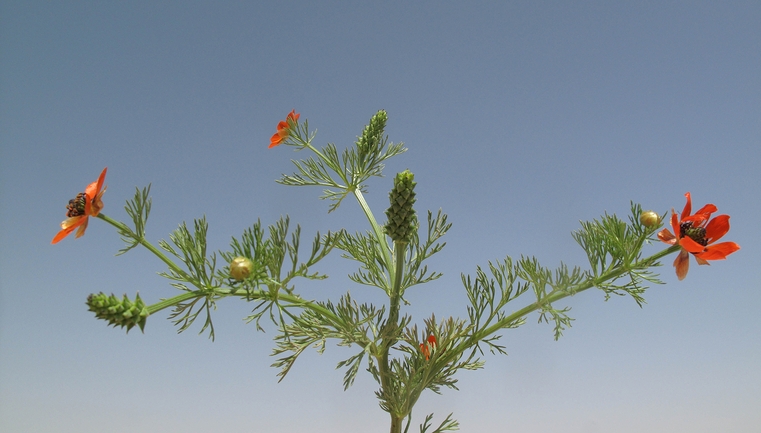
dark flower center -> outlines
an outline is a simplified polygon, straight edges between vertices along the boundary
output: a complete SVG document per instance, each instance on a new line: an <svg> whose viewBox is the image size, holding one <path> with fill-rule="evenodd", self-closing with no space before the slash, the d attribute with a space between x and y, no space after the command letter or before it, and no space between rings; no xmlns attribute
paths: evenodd
<svg viewBox="0 0 761 433"><path fill-rule="evenodd" d="M80 193L73 199L69 200L67 207L67 217L81 216L85 214L86 197L85 193Z"/></svg>
<svg viewBox="0 0 761 433"><path fill-rule="evenodd" d="M680 224L680 237L689 237L697 243L703 246L707 246L706 232L705 228L701 227L693 227L691 222L684 222Z"/></svg>

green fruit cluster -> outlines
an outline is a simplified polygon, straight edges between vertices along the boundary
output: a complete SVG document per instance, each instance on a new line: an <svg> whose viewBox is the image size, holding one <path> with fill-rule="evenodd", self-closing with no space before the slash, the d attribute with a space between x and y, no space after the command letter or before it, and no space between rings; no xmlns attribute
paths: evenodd
<svg viewBox="0 0 761 433"><path fill-rule="evenodd" d="M386 212L388 220L384 228L389 237L395 242L408 243L416 227L416 214L413 208L416 199L414 189L416 185L414 181L414 174L407 170L406 171L397 174L394 180L394 186L389 195L390 201L390 206Z"/></svg>
<svg viewBox="0 0 761 433"><path fill-rule="evenodd" d="M97 318L105 320L114 327L118 326L127 328L127 332L137 325L143 331L149 313L146 306L137 293L134 303L125 294L121 300L111 293L110 297L102 292L97 294L90 294L87 299L86 303L90 311L94 312Z"/></svg>

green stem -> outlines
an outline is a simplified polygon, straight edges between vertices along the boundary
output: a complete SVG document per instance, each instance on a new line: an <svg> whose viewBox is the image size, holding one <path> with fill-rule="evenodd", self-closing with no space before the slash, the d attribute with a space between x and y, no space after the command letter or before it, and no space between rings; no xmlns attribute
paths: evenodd
<svg viewBox="0 0 761 433"><path fill-rule="evenodd" d="M191 292L186 292L171 298L165 299L155 304L150 305L146 307L148 311L151 315L166 308L171 307L180 303L181 302L206 295L198 291L193 291Z"/></svg>
<svg viewBox="0 0 761 433"><path fill-rule="evenodd" d="M377 222L361 191L355 186L350 185L349 179L346 179L339 167L335 167L330 160L322 153L308 142L299 137L294 137L315 154L338 174L348 186L333 185L345 189L351 189L371 226L377 240L379 246L381 255L389 272L391 281L395 280L395 270L392 266L392 261L391 252L386 241L386 237L382 227Z"/></svg>
<svg viewBox="0 0 761 433"><path fill-rule="evenodd" d="M335 324L343 324L339 317L329 310L319 304L291 295L279 293L277 298L288 304L311 310L325 317L330 320ZM198 297L209 296L209 292L197 290L183 293L179 295L163 300L155 304L148 306L149 313L153 314L166 308L171 307L181 302ZM214 296L222 297L233 296L245 297L250 300L264 299L269 292L265 291L258 291L243 293L229 289L214 289Z"/></svg>
<svg viewBox="0 0 761 433"><path fill-rule="evenodd" d="M404 417L397 416L393 414L391 414L391 420L390 433L401 433L402 430L403 420Z"/></svg>
<svg viewBox="0 0 761 433"><path fill-rule="evenodd" d="M342 320L332 312L319 304L301 298L296 296L283 293L278 293L278 299L292 305L311 310L327 318L335 324L344 324ZM196 290L187 292L161 301L147 307L150 315L177 304L191 299L210 295L209 291ZM187 273L152 244L143 238L131 237L154 254L172 269L176 273L190 280L191 278ZM213 288L213 296L221 297L232 296L248 297L250 299L260 299L264 298L265 292L251 292L240 293L231 289ZM111 218L101 212L97 217L105 221L118 229L122 233L133 233L131 229L126 225Z"/></svg>
<svg viewBox="0 0 761 433"><path fill-rule="evenodd" d="M391 262L392 264L390 249L385 242L386 237L382 228L377 222L361 191L356 186L352 187L349 180L345 178L339 167L334 167L329 159L310 143L298 137L294 137L319 157L323 161L337 173L348 186L343 187L335 184L335 186L348 189L351 188L359 204L366 216L380 245L386 245L387 247L383 249L382 254L388 267L391 271Z"/></svg>
<svg viewBox="0 0 761 433"><path fill-rule="evenodd" d="M395 268L396 272L390 294L390 300L389 317L381 333L383 337L381 362L379 366L380 372L382 390L384 394L391 394L392 387L395 385L392 376L391 365L389 359L389 353L391 349L398 341L399 314L401 294L401 286L404 266L405 252L407 244L403 242L394 242ZM403 418L408 414L404 413L399 413L401 408L392 405L389 409L389 414L391 417L391 433L400 433L402 428Z"/></svg>
<svg viewBox="0 0 761 433"><path fill-rule="evenodd" d="M389 273L390 280L391 282L395 281L398 267L393 266L393 262L390 249L386 240L386 235L382 227L377 222L373 214L362 193L359 189L354 189L354 194L358 202L371 226L376 238L382 256Z"/></svg>
<svg viewBox="0 0 761 433"><path fill-rule="evenodd" d="M105 221L118 229L120 233L129 234L133 234L130 237L149 250L172 269L176 274L186 277L189 282L191 278L186 272L170 259L160 250L142 237L138 237L128 226L107 216L100 212L97 217L98 218Z"/></svg>
<svg viewBox="0 0 761 433"><path fill-rule="evenodd" d="M637 264L644 263L653 263L666 256L681 249L680 245L676 245L665 249L647 258L641 260L630 268L620 267L609 271L594 279L590 279L567 290L559 291L553 291L540 300L518 310L498 321L492 326L485 328L481 331L474 334L470 341L461 343L460 347L443 356L442 362L448 362L449 359L455 357L471 346L471 341L479 341L498 331L506 326L527 315L542 308L542 306L547 305L567 297L590 289L610 280L614 280L630 271L631 268L638 268Z"/></svg>

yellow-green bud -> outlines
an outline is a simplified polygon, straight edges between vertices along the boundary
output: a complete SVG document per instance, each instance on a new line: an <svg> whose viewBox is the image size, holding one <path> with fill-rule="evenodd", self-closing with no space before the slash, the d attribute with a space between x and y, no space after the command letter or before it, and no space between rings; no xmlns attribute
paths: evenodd
<svg viewBox="0 0 761 433"><path fill-rule="evenodd" d="M245 279L252 273L253 269L253 262L249 259L245 257L240 256L233 259L230 264L230 277L238 281L241 281Z"/></svg>
<svg viewBox="0 0 761 433"><path fill-rule="evenodd" d="M643 225L647 227L651 227L656 226L660 224L660 218L658 214L651 210L643 211L640 216L640 221Z"/></svg>

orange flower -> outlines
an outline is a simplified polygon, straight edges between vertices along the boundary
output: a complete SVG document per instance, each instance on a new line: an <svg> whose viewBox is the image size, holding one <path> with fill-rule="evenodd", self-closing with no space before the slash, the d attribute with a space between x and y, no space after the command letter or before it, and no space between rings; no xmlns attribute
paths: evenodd
<svg viewBox="0 0 761 433"><path fill-rule="evenodd" d="M61 229L53 239L51 243L55 244L70 234L74 229L78 228L75 238L79 238L84 234L88 224L88 220L90 216L94 217L98 215L104 206L101 199L107 188L103 186L107 168L104 168L97 181L88 185L84 193L79 193L75 199L70 200L67 206L67 219L61 223Z"/></svg>
<svg viewBox="0 0 761 433"><path fill-rule="evenodd" d="M431 333L425 343L420 343L420 349L423 354L425 357L426 361L430 359L430 353L432 348L435 348L436 344L437 344L435 336Z"/></svg>
<svg viewBox="0 0 761 433"><path fill-rule="evenodd" d="M724 259L730 254L740 249L739 245L733 242L714 243L729 231L729 215L720 215L711 219L711 214L717 211L717 207L712 204L708 204L691 215L691 197L689 191L685 195L687 202L679 218L672 208L671 225L677 237L666 228L658 233L658 238L665 243L673 245L679 244L682 248L674 262L678 279L683 280L688 273L690 253L694 256L699 265L709 265L708 261Z"/></svg>
<svg viewBox="0 0 761 433"><path fill-rule="evenodd" d="M280 144L287 139L290 133L290 128L296 124L301 114L295 112L293 109L287 116L286 120L278 122L277 131L271 138L271 142L268 148L274 147Z"/></svg>

